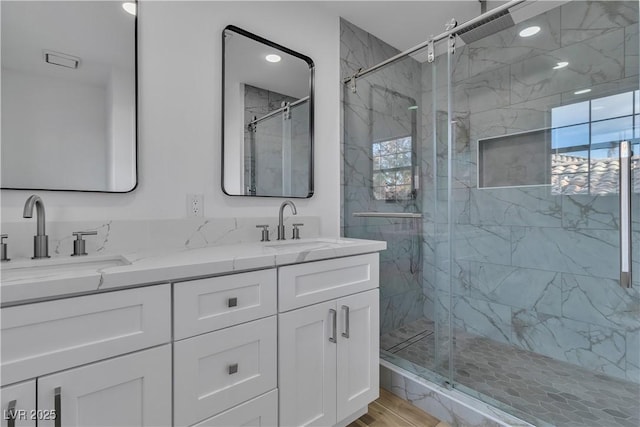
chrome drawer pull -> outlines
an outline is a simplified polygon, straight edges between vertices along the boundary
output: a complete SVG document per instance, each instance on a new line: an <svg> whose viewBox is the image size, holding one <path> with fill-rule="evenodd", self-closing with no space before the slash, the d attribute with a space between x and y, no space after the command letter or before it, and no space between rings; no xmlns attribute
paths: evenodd
<svg viewBox="0 0 640 427"><path fill-rule="evenodd" d="M54 427L61 427L61 387L56 387L54 391L54 402L55 418Z"/></svg>
<svg viewBox="0 0 640 427"><path fill-rule="evenodd" d="M17 402L16 400L13 400L9 402L7 410L7 416L8 418L7 427L15 427L15 422L16 414L15 409Z"/></svg>
<svg viewBox="0 0 640 427"><path fill-rule="evenodd" d="M235 307L238 305L238 299L237 297L233 297L228 299L228 308Z"/></svg>
<svg viewBox="0 0 640 427"><path fill-rule="evenodd" d="M230 375L234 374L238 372L238 365L236 362L235 364L229 365L228 368L228 374Z"/></svg>
<svg viewBox="0 0 640 427"><path fill-rule="evenodd" d="M329 310L332 320L332 334L329 338L329 342L336 343L337 325L337 314L336 310L332 309Z"/></svg>
<svg viewBox="0 0 640 427"><path fill-rule="evenodd" d="M343 337L349 339L350 329L350 310L348 306L344 305L340 308L345 311L345 330L342 334Z"/></svg>

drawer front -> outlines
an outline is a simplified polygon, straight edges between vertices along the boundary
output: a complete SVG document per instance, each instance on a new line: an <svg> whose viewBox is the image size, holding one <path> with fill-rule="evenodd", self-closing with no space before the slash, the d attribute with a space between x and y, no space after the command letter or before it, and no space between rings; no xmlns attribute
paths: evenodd
<svg viewBox="0 0 640 427"><path fill-rule="evenodd" d="M170 315L171 309L170 284L63 299L1 309L1 364L2 384L7 384L152 346L170 341Z"/></svg>
<svg viewBox="0 0 640 427"><path fill-rule="evenodd" d="M279 311L282 312L367 290L379 287L379 253L368 254L307 263L281 267L279 271L279 283L278 287Z"/></svg>
<svg viewBox="0 0 640 427"><path fill-rule="evenodd" d="M277 274L275 269L271 269L176 283L174 285L174 306L175 314L174 335L176 340L220 329L237 324L269 316L275 314L277 310Z"/></svg>
<svg viewBox="0 0 640 427"><path fill-rule="evenodd" d="M193 427L219 427L240 426L263 427L276 427L278 423L278 391L274 390L270 392L244 403L213 417L194 425Z"/></svg>
<svg viewBox="0 0 640 427"><path fill-rule="evenodd" d="M194 424L275 388L277 384L277 319L275 315L267 318L187 339L174 343L174 418L176 425L183 426Z"/></svg>
<svg viewBox="0 0 640 427"><path fill-rule="evenodd" d="M34 413L37 409L36 404L36 380L32 380L25 382L0 388L0 396L2 416L0 426L5 427L9 427L9 409L12 404L15 413L14 422L15 427L36 427L36 417Z"/></svg>

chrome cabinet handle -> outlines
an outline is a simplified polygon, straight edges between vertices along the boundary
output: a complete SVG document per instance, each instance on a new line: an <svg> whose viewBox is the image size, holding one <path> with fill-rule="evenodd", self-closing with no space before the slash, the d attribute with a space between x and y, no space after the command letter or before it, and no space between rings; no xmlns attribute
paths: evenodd
<svg viewBox="0 0 640 427"><path fill-rule="evenodd" d="M335 343L337 342L336 338L337 332L337 314L336 310L330 308L329 312L332 318L332 334L329 338L329 342Z"/></svg>
<svg viewBox="0 0 640 427"><path fill-rule="evenodd" d="M13 400L9 402L7 410L7 414L8 418L7 427L15 427L15 418L16 416L15 409L17 402L16 400Z"/></svg>
<svg viewBox="0 0 640 427"><path fill-rule="evenodd" d="M342 305L342 310L345 311L345 330L341 335L345 338L349 339L350 329L350 309L347 305Z"/></svg>
<svg viewBox="0 0 640 427"><path fill-rule="evenodd" d="M56 387L54 390L54 401L55 419L54 426L57 427L61 427L61 387Z"/></svg>
<svg viewBox="0 0 640 427"><path fill-rule="evenodd" d="M620 175L619 177L620 187L619 191L620 199L620 285L624 288L628 288L632 287L631 269L632 260L631 233L631 197L632 193L631 178L631 145L629 141L622 141L620 144Z"/></svg>

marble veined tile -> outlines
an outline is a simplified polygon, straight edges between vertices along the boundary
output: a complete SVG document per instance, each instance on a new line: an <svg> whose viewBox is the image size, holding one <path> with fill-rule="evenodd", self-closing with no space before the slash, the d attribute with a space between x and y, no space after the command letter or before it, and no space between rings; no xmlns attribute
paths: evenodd
<svg viewBox="0 0 640 427"><path fill-rule="evenodd" d="M561 273L550 271L492 264L488 263L471 262L469 269L469 287L464 290L469 297L482 299L513 307L537 311L537 312L559 316L561 315Z"/></svg>
<svg viewBox="0 0 640 427"><path fill-rule="evenodd" d="M530 268L542 268L554 271L615 279L619 277L619 238L618 233L612 230L592 230L534 227L512 227L512 265Z"/></svg>
<svg viewBox="0 0 640 427"><path fill-rule="evenodd" d="M560 317L543 314L528 310L513 310L512 317L512 342L520 348L542 354L560 360L568 361L568 354L578 349L591 347L589 324L566 319Z"/></svg>
<svg viewBox="0 0 640 427"><path fill-rule="evenodd" d="M562 200L562 223L564 227L571 228L598 229L603 229L618 230L620 221L620 213L619 198L617 194L610 194L606 195L569 195L561 196ZM640 204L638 200L634 200L633 208L640 208Z"/></svg>
<svg viewBox="0 0 640 427"><path fill-rule="evenodd" d="M453 101L455 110L463 112L468 111L472 113L489 110L506 106L510 103L510 67L506 66L491 71L473 76L454 85L453 89L454 97Z"/></svg>
<svg viewBox="0 0 640 427"><path fill-rule="evenodd" d="M626 289L621 287L618 280L568 274L562 274L562 316L569 318L611 328L619 328L623 330L640 330L640 291L634 288Z"/></svg>
<svg viewBox="0 0 640 427"><path fill-rule="evenodd" d="M627 332L626 337L626 373L627 379L640 384L640 329ZM640 413L640 408L638 410Z"/></svg>
<svg viewBox="0 0 640 427"><path fill-rule="evenodd" d="M481 261L509 265L511 260L510 245L510 228L499 226L488 226L456 225L454 232L454 255L458 260L473 261Z"/></svg>
<svg viewBox="0 0 640 427"><path fill-rule="evenodd" d="M625 28L625 77L637 76L639 73L640 62L639 53L639 25L637 23Z"/></svg>
<svg viewBox="0 0 640 427"><path fill-rule="evenodd" d="M472 334L486 337L495 341L507 343L511 342L511 309L509 306L467 297L459 296L455 296L453 310L455 326L456 327Z"/></svg>
<svg viewBox="0 0 640 427"><path fill-rule="evenodd" d="M512 103L522 102L567 91L589 88L594 85L624 78L624 29L618 29L573 45L527 59L511 65L511 89L510 94ZM570 66L557 70L552 68L560 61L568 61Z"/></svg>
<svg viewBox="0 0 640 427"><path fill-rule="evenodd" d="M471 190L471 224L484 225L504 225L542 227L561 227L561 208L559 196L551 196L549 187L512 187L514 188L478 189Z"/></svg>
<svg viewBox="0 0 640 427"><path fill-rule="evenodd" d="M628 26L638 22L638 1L616 1L608 0L606 1L574 1L568 2L561 7L561 33L563 46L568 46L622 27Z"/></svg>

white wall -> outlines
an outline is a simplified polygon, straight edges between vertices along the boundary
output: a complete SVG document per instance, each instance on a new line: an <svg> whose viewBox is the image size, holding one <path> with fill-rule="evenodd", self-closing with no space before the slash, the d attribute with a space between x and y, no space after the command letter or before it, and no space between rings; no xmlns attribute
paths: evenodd
<svg viewBox="0 0 640 427"><path fill-rule="evenodd" d="M108 194L37 192L44 198L48 220L141 219L182 218L186 211L186 193L204 193L205 216L217 217L234 216L247 217L276 215L282 199L234 198L224 195L221 190L220 166L221 54L221 32L226 25L233 24L312 57L316 65L315 136L315 194L311 199L295 201L300 214L321 216L321 234L339 235L339 136L340 98L339 51L339 19L316 5L304 2L188 2L184 1L154 2L143 0L139 7L139 96L139 187L130 194ZM20 221L23 203L31 192L2 190L2 221Z"/></svg>
<svg viewBox="0 0 640 427"><path fill-rule="evenodd" d="M3 106L12 106L3 110L2 137L6 143L3 147L2 182L4 186L13 187L39 186L45 181L53 188L76 188L77 181L84 181L88 188L107 188L107 169L105 159L107 154L106 127L106 89L100 85L82 84L74 81L26 71L2 68L2 80ZM63 145L64 150L54 149Z"/></svg>

